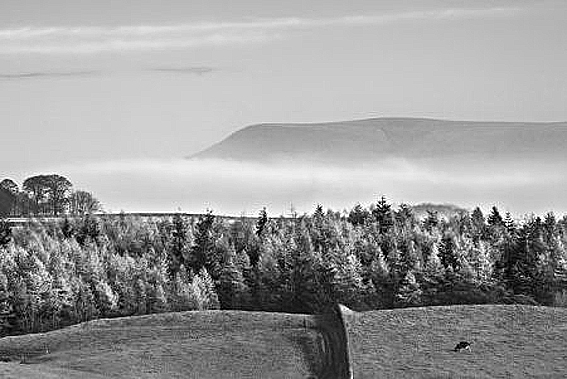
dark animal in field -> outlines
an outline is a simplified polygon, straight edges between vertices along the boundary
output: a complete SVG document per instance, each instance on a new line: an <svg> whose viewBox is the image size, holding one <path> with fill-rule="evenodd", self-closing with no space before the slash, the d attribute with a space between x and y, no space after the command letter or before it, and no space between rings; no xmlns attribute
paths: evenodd
<svg viewBox="0 0 567 379"><path fill-rule="evenodd" d="M455 346L454 350L455 352L459 352L464 350L471 351L471 343L467 341L461 341Z"/></svg>

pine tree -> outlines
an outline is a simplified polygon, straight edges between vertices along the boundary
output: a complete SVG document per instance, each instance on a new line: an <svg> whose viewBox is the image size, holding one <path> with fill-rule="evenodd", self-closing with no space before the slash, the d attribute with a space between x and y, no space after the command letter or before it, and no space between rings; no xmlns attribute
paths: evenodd
<svg viewBox="0 0 567 379"><path fill-rule="evenodd" d="M396 302L397 306L418 306L422 304L422 298L423 292L412 271L408 271L405 276L401 282L396 295Z"/></svg>
<svg viewBox="0 0 567 379"><path fill-rule="evenodd" d="M318 291L325 291L325 283L320 286L319 269L322 264L320 255L315 251L308 228L305 222L300 222L295 239L289 252L289 259L291 299L290 310L294 312L308 313L317 311L322 309L328 299L323 299Z"/></svg>
<svg viewBox="0 0 567 379"><path fill-rule="evenodd" d="M500 263L503 268L503 277L505 281L515 294L520 294L530 296L534 296L536 292L536 282L538 266L538 262L540 255L544 254L545 248L542 242L538 236L538 232L534 228L534 220L527 223L520 229L503 257L504 261Z"/></svg>
<svg viewBox="0 0 567 379"><path fill-rule="evenodd" d="M220 303L216 292L214 283L210 276L204 267L198 274L194 276L192 284L194 290L196 294L198 309L203 310L211 310L220 309Z"/></svg>
<svg viewBox="0 0 567 379"><path fill-rule="evenodd" d="M282 310L282 295L283 289L286 284L278 261L278 256L274 244L276 243L270 239L269 241L264 241L260 248L261 252L259 260L256 269L256 288L252 288L255 291L257 304L259 304L260 309L271 311L275 311Z"/></svg>
<svg viewBox="0 0 567 379"><path fill-rule="evenodd" d="M554 215L553 212L550 212L546 214L543 227L544 228L544 232L545 238L548 243L553 240L554 237L559 233L559 229L558 224Z"/></svg>
<svg viewBox="0 0 567 379"><path fill-rule="evenodd" d="M350 211L348 217L348 221L354 226L362 226L366 224L370 218L370 214L367 209L363 208L361 204L356 204L354 208Z"/></svg>
<svg viewBox="0 0 567 379"><path fill-rule="evenodd" d="M97 218L88 214L81 219L80 224L75 237L79 244L83 246L89 242L96 242L101 234L102 233L101 228L99 222Z"/></svg>
<svg viewBox="0 0 567 379"><path fill-rule="evenodd" d="M192 280L183 265L182 265L170 283L170 297L168 301L173 311L185 311L198 309L198 302L197 295L192 284Z"/></svg>
<svg viewBox="0 0 567 379"><path fill-rule="evenodd" d="M12 229L8 222L6 220L0 219L0 248L7 246L12 240Z"/></svg>
<svg viewBox="0 0 567 379"><path fill-rule="evenodd" d="M186 258L189 254L187 233L187 225L184 219L180 214L176 214L173 218L173 227L169 252L169 272L171 279L175 276L181 265L186 265Z"/></svg>
<svg viewBox="0 0 567 379"><path fill-rule="evenodd" d="M147 313L147 304L148 300L147 296L146 285L141 278L136 278L134 285L134 296L136 307L135 314L139 315L143 315Z"/></svg>
<svg viewBox="0 0 567 379"><path fill-rule="evenodd" d="M493 206L491 210L491 212L487 219L487 222L489 226L494 227L499 227L504 226L504 221L497 207Z"/></svg>
<svg viewBox="0 0 567 379"><path fill-rule="evenodd" d="M255 233L259 238L261 236L267 223L268 223L268 218L265 206L260 212L259 216L256 223L256 229Z"/></svg>
<svg viewBox="0 0 567 379"><path fill-rule="evenodd" d="M61 226L61 230L64 237L68 239L73 237L75 233L74 227L71 223L68 217L65 217Z"/></svg>
<svg viewBox="0 0 567 379"><path fill-rule="evenodd" d="M383 195L376 205L372 212L375 220L378 224L380 232L384 234L388 233L394 226L393 212L391 208L391 204L389 204Z"/></svg>
<svg viewBox="0 0 567 379"><path fill-rule="evenodd" d="M355 307L362 302L371 290L370 283L364 283L362 276L362 266L356 256L349 252L343 253L335 250L334 255L335 257L334 262L335 266L334 287L337 301L344 303L351 307Z"/></svg>
<svg viewBox="0 0 567 379"><path fill-rule="evenodd" d="M469 264L472 266L474 274L478 283L481 284L486 284L490 282L493 275L493 270L494 266L490 252L487 244L483 242L479 242L478 244L474 244L470 247L468 259Z"/></svg>
<svg viewBox="0 0 567 379"><path fill-rule="evenodd" d="M118 307L118 296L114 292L111 287L105 279L96 282L94 286L94 293L96 305L102 316L108 317L112 316Z"/></svg>
<svg viewBox="0 0 567 379"><path fill-rule="evenodd" d="M79 279L77 279L77 285L75 301L75 314L77 318L76 320L80 322L87 321L91 320L98 316L98 310L96 307L96 302L93 294L89 286Z"/></svg>
<svg viewBox="0 0 567 379"><path fill-rule="evenodd" d="M401 203L399 208L395 215L395 218L399 226L404 229L408 230L414 227L416 223L415 216L411 207L407 204Z"/></svg>
<svg viewBox="0 0 567 379"><path fill-rule="evenodd" d="M171 278L169 274L168 258L161 254L155 254L148 253L149 257L154 257L153 261L152 259L147 260L151 263L151 268L148 273L147 300L147 313L157 313L169 310L169 306L168 302L166 289Z"/></svg>
<svg viewBox="0 0 567 379"><path fill-rule="evenodd" d="M204 215L199 217L196 227L194 242L191 251L190 257L187 265L192 268L194 272L199 272L202 267L206 267L209 273L211 268L207 264L209 260L209 256L215 247L213 236L213 226L215 218L211 211L209 211Z"/></svg>
<svg viewBox="0 0 567 379"><path fill-rule="evenodd" d="M220 273L217 286L217 291L221 309L245 309L249 303L249 289L245 282L242 274L238 269L235 263L235 256L233 255L228 257Z"/></svg>
<svg viewBox="0 0 567 379"><path fill-rule="evenodd" d="M423 222L425 230L426 230L431 233L434 229L438 227L439 223L440 223L439 218L437 211L429 210L427 210L427 216L425 220Z"/></svg>
<svg viewBox="0 0 567 379"><path fill-rule="evenodd" d="M480 208L476 207L471 214L472 234L474 241L477 242L481 240L486 238L486 221L484 216Z"/></svg>
<svg viewBox="0 0 567 379"><path fill-rule="evenodd" d="M516 224L510 213L511 212L507 212L503 221L503 224L507 232L512 235L516 232Z"/></svg>
<svg viewBox="0 0 567 379"><path fill-rule="evenodd" d="M445 269L455 273L459 271L460 267L458 251L458 247L456 242L455 237L449 234L445 234L442 239L439 245L439 256L441 263Z"/></svg>
<svg viewBox="0 0 567 379"><path fill-rule="evenodd" d="M11 334L16 328L16 315L14 311L13 304L13 295L10 290L7 276L4 273L4 267L0 266L0 337Z"/></svg>

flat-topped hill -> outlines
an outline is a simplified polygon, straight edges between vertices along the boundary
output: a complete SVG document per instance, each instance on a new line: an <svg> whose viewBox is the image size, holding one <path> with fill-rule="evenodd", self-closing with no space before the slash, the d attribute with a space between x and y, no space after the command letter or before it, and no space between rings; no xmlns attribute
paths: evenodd
<svg viewBox="0 0 567 379"><path fill-rule="evenodd" d="M222 159L264 162L297 159L321 162L351 163L381 159L386 157L419 158L432 158L462 155L491 156L504 158L533 157L562 157L567 149L567 122L548 123L494 122L450 121L444 120L404 118L378 118L361 120L324 123L302 124L262 124L249 126L234 133L218 143L189 158L208 159Z"/></svg>

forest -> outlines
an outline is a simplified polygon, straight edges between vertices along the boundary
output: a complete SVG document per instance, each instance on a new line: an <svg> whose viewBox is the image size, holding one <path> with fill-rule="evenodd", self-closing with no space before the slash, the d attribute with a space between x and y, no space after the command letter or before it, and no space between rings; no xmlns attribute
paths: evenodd
<svg viewBox="0 0 567 379"><path fill-rule="evenodd" d="M419 219L408 204L395 207L383 197L369 206L356 205L350 210L338 212L317 206L312 213L287 217L269 217L264 208L256 218L226 219L209 212L194 218L180 214L169 217L145 217L126 215L94 215L89 213L76 217L66 217L14 227L0 220L0 335L46 331L92 319L173 311L219 309L319 313L338 301L356 310L459 304L516 303L566 307L567 303L567 216L559 219L551 212L543 216L529 215L515 220L509 213L502 215L496 206L485 215L479 207L444 218L432 210Z"/></svg>

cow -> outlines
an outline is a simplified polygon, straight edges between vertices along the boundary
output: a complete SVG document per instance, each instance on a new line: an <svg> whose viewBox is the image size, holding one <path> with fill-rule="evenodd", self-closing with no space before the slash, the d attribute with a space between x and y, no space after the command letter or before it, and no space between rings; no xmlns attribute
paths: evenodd
<svg viewBox="0 0 567 379"><path fill-rule="evenodd" d="M470 352L471 352L471 343L467 341L461 341L455 346L454 351L456 352L460 352L466 350Z"/></svg>

